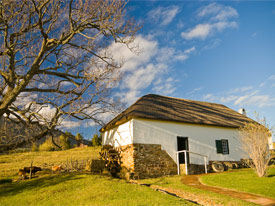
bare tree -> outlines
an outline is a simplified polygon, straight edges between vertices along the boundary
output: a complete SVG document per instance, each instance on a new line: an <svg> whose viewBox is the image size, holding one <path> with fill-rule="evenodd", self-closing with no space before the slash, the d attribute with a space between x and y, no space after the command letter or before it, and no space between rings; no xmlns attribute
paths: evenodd
<svg viewBox="0 0 275 206"><path fill-rule="evenodd" d="M0 87L0 118L4 117L18 123L24 124L28 126L33 125L40 129L29 141L41 138L47 134L68 117L79 120L92 120L98 123L103 123L97 116L110 110L119 104L110 98L110 90L115 82L119 80L121 63L114 61L108 47L114 43L126 44L131 50L131 44L139 27L132 19L127 17L125 13L125 0L19 0L1 0L0 5ZM24 144L28 141L24 139L16 144L0 145L0 149L10 149Z"/></svg>
<svg viewBox="0 0 275 206"><path fill-rule="evenodd" d="M248 161L249 166L255 170L259 177L262 177L267 175L267 171L269 163L269 162L272 158L272 154L270 148L270 140L272 136L271 130L269 129L268 128L266 124L252 123L247 123L245 126L240 129L240 140L242 144L242 149L246 152L248 156L252 161Z"/></svg>

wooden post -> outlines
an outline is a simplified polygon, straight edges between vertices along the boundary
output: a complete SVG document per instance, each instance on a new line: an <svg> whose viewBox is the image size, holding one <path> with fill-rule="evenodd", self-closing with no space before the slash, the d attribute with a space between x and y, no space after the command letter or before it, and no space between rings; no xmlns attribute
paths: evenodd
<svg viewBox="0 0 275 206"><path fill-rule="evenodd" d="M32 169L33 161L31 161L30 172L30 179L32 179Z"/></svg>
<svg viewBox="0 0 275 206"><path fill-rule="evenodd" d="M185 149L184 152L185 158L184 156L185 160L185 163L186 175L188 175L188 169L187 156L187 152Z"/></svg>
<svg viewBox="0 0 275 206"><path fill-rule="evenodd" d="M204 156L204 160L205 168L205 172L207 175L207 157Z"/></svg>
<svg viewBox="0 0 275 206"><path fill-rule="evenodd" d="M177 165L178 175L180 175L180 169L179 158L179 154L180 153L176 152L177 156L176 160L177 158Z"/></svg>

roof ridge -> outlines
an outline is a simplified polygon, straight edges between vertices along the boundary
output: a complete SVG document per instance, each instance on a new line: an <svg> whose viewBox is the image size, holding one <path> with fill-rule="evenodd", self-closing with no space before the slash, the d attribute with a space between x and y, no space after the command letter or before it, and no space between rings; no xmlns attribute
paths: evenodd
<svg viewBox="0 0 275 206"><path fill-rule="evenodd" d="M249 122L254 121L248 117L240 114L236 111L224 105L210 102L200 101L174 97L170 97L156 94L147 94L137 99L137 100L131 105L101 128L101 132L108 128L112 128L125 122L133 118L141 118L157 120L164 120L198 124L202 124L218 126L229 127L237 128L243 126L245 122Z"/></svg>
<svg viewBox="0 0 275 206"><path fill-rule="evenodd" d="M167 98L171 99L186 100L184 101L196 102L209 104L220 105L227 107L226 105L220 103L216 103L204 101L198 100L193 100L184 98L174 97L166 96L164 95L154 94L148 93L150 94L145 95L140 98L138 99L140 99L146 96L153 95Z"/></svg>

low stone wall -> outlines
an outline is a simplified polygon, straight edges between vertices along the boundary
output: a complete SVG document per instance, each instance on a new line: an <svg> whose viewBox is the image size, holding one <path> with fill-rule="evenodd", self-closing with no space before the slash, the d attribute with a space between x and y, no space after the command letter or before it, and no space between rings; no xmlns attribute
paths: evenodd
<svg viewBox="0 0 275 206"><path fill-rule="evenodd" d="M129 145L123 146L117 149L120 151L121 161L122 162L121 166L126 169L127 172L132 173L130 176L135 179L140 179L158 177L168 175L172 175L177 174L177 166L173 159L167 154L167 152L161 149L161 145L155 144L133 144Z"/></svg>
<svg viewBox="0 0 275 206"><path fill-rule="evenodd" d="M204 165L192 164L188 164L188 175L197 174L201 174L205 173L205 167ZM180 172L181 176L183 173L185 176L186 172L186 164L180 164Z"/></svg>

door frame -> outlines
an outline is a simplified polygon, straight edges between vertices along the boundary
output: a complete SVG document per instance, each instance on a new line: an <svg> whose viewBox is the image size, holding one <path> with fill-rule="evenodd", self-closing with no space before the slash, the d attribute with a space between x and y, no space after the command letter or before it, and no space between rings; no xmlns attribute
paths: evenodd
<svg viewBox="0 0 275 206"><path fill-rule="evenodd" d="M184 149L189 151L189 144L188 137L181 136L177 136L177 151L182 151L180 150L179 149L179 139L184 139L185 141L185 145L186 149ZM181 164L185 164L185 162L184 153L178 153L177 155L178 155L180 165ZM186 159L187 157L187 162L189 165L190 161L189 154L187 151L186 155L187 155Z"/></svg>

